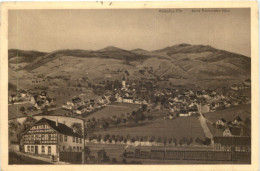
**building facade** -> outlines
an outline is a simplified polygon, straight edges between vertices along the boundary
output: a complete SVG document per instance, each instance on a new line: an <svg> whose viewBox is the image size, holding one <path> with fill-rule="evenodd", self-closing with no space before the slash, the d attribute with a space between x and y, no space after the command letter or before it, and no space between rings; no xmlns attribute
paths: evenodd
<svg viewBox="0 0 260 171"><path fill-rule="evenodd" d="M84 145L83 136L81 135L71 128L64 124L60 123L44 118L41 119L34 124L27 130L23 133L22 138L24 145L24 152L28 153L39 154L51 155L58 156L59 152L68 151L80 152L84 150Z"/></svg>

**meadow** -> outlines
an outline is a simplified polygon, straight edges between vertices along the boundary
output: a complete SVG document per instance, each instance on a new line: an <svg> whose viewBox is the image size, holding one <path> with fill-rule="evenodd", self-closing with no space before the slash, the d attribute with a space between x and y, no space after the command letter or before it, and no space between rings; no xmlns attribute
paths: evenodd
<svg viewBox="0 0 260 171"><path fill-rule="evenodd" d="M173 120L165 120L162 118L158 118L148 123L144 123L138 126L131 127L127 127L113 128L101 131L98 131L94 133L97 135L104 135L108 134L113 135L118 135L126 137L128 135L132 136L130 137L143 136L151 137L153 136L156 138L160 137L163 138L163 137L180 139L184 137L188 138L192 138L194 139L198 137L201 138L205 138L205 136L203 130L197 117L180 117Z"/></svg>
<svg viewBox="0 0 260 171"><path fill-rule="evenodd" d="M207 113L204 114L205 118L212 122L215 122L220 119L223 118L227 121L232 121L235 117L239 115L242 120L244 120L248 117L251 117L251 104L244 104L246 105L242 105L235 107L234 107L219 111Z"/></svg>
<svg viewBox="0 0 260 171"><path fill-rule="evenodd" d="M122 103L112 103L94 113L90 116L91 118L95 117L97 119L110 117L117 116L117 117L122 115L123 114L132 113L132 111L135 111L141 106L136 104Z"/></svg>

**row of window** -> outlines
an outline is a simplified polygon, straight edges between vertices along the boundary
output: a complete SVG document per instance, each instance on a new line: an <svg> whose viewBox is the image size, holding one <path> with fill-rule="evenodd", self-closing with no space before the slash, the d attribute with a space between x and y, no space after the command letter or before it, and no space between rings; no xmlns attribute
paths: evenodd
<svg viewBox="0 0 260 171"><path fill-rule="evenodd" d="M24 136L24 139L27 140L56 140L56 136L58 135L54 134L33 134L35 135L30 135Z"/></svg>
<svg viewBox="0 0 260 171"><path fill-rule="evenodd" d="M33 148L35 147L33 146L27 146L27 151L30 152L34 153L38 153L37 149L38 151L38 147ZM41 152L44 153L45 153L45 146L41 146ZM51 154L51 146L48 146L48 154Z"/></svg>
<svg viewBox="0 0 260 171"><path fill-rule="evenodd" d="M44 129L49 129L50 127L49 126L45 124L46 125L37 125L32 127L31 130L35 130Z"/></svg>
<svg viewBox="0 0 260 171"><path fill-rule="evenodd" d="M79 146L75 147L73 147L71 148L75 151L78 150L76 151L81 151L82 149L82 147L77 147ZM63 151L67 150L66 149L65 145L64 147L63 145Z"/></svg>
<svg viewBox="0 0 260 171"><path fill-rule="evenodd" d="M79 143L82 144L82 139L77 137L73 137L73 142ZM63 138L63 135L60 135L60 141L62 142L64 142L62 141L67 142L68 139L66 135L65 134Z"/></svg>

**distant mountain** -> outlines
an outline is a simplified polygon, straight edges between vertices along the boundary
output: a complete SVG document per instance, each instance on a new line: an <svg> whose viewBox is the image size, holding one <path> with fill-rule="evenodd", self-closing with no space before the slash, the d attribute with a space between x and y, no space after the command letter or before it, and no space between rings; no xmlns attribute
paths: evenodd
<svg viewBox="0 0 260 171"><path fill-rule="evenodd" d="M250 77L251 71L251 58L238 54L220 50L210 46L183 44L180 44L153 51L148 51L141 49L135 49L130 51L111 46L96 51L90 50L68 49L55 51L48 53L34 51L9 50L9 62L11 63L15 61L17 51L19 52L19 62L25 62L21 69L27 71L37 70L38 73L49 75L50 71L55 72L56 75L67 73L69 75L80 75L79 73L94 73L102 78L102 75L109 74L109 77L123 69L128 71L132 77L153 77L157 78L160 77L178 79L185 79L186 81L190 79L207 79L228 78L233 80L240 79L240 77ZM140 74L139 70L146 70L141 72ZM75 65L81 65L78 67Z"/></svg>

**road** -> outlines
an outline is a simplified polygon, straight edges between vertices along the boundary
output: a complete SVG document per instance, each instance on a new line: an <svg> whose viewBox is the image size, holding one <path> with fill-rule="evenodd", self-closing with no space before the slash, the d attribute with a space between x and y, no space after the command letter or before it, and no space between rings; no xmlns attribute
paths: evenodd
<svg viewBox="0 0 260 171"><path fill-rule="evenodd" d="M47 158L39 156L36 156L20 152L16 151L17 152L12 151L14 152L10 152L14 154L11 154L16 157L16 161L17 159L20 160L19 159L21 160L22 158L22 161L18 161L19 162L23 162L23 164L29 164L31 163L36 164L40 163L38 164L69 164L69 163L58 161L60 162L53 162L52 163L51 158ZM15 164L17 163L12 163Z"/></svg>
<svg viewBox="0 0 260 171"><path fill-rule="evenodd" d="M203 115L201 111L201 107L202 106L198 105L198 109L200 116L199 115L199 120L203 129L204 133L206 137L212 139L213 138L212 134L207 125L207 120Z"/></svg>

